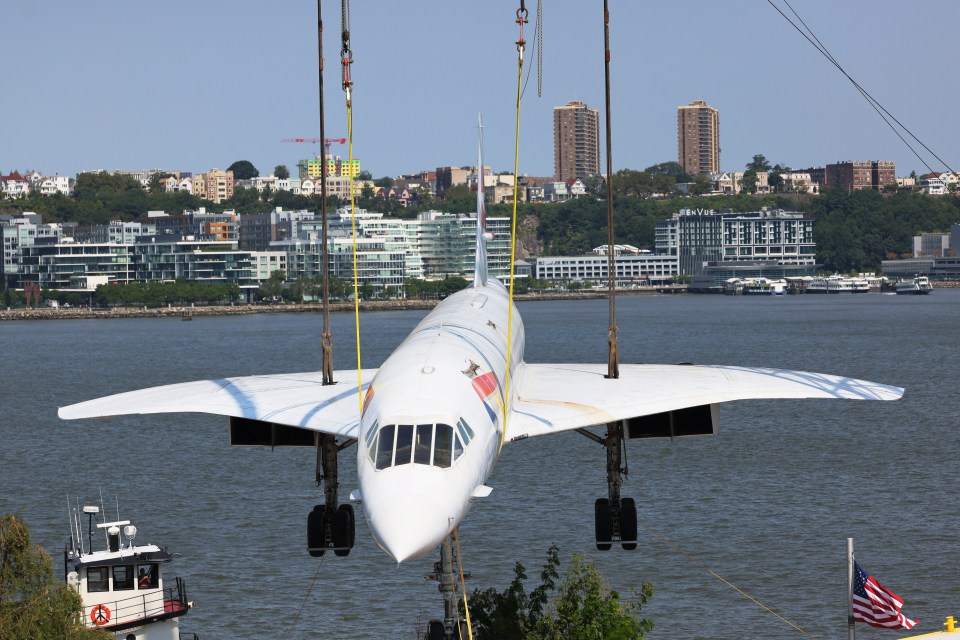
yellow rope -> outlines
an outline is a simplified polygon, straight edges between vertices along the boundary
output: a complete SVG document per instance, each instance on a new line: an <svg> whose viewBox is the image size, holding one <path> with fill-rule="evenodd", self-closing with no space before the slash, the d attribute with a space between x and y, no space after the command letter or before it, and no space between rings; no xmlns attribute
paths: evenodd
<svg viewBox="0 0 960 640"><path fill-rule="evenodd" d="M638 517L638 523L650 532L662 542L672 548L689 561L702 569L732 589L752 602L765 611L780 619L782 621L804 636L815 639L815 637L807 633L804 629L790 621L769 607L763 604L753 597L712 570L708 566L691 555L678 545L669 540L655 529Z"/></svg>
<svg viewBox="0 0 960 640"><path fill-rule="evenodd" d="M362 382L359 301L358 269L357 255L358 251L357 240L355 201L353 171L352 104L351 94L348 87L346 95L348 141L349 179L353 252L353 270L356 354L359 410L363 412L363 397Z"/></svg>
<svg viewBox="0 0 960 640"><path fill-rule="evenodd" d="M468 634L469 640L473 640L471 619L467 601L467 596L460 552L458 537L458 527L454 529L454 533L457 556L457 562L461 584L461 588L463 597L463 601L468 629Z"/></svg>
<svg viewBox="0 0 960 640"><path fill-rule="evenodd" d="M522 24L521 27L521 39L518 44L518 71L515 132L515 151L514 174L512 220L508 311L506 361L506 367L504 388L503 417L501 428L499 449L502 450L504 442L507 419L507 406L509 402L509 389L511 365L512 328L514 287L515 277L514 273L516 242L516 231L518 191L519 136L520 130L520 110L522 90L523 55ZM478 170L478 188L482 188L483 182L483 170L481 166Z"/></svg>

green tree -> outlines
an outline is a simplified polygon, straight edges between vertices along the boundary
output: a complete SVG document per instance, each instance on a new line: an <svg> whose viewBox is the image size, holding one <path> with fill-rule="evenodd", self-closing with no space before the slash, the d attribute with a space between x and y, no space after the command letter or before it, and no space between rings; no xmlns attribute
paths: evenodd
<svg viewBox="0 0 960 640"><path fill-rule="evenodd" d="M741 189L744 193L753 194L757 192L757 171L752 168L748 168L744 173L741 180Z"/></svg>
<svg viewBox="0 0 960 640"><path fill-rule="evenodd" d="M779 172L775 171L771 171L768 175L768 183L773 193L781 193L784 183L784 181Z"/></svg>
<svg viewBox="0 0 960 640"><path fill-rule="evenodd" d="M260 292L262 296L272 301L279 299L282 296L284 288L283 286L286 280L286 272L283 270L274 270L271 274L268 280L261 285Z"/></svg>
<svg viewBox="0 0 960 640"><path fill-rule="evenodd" d="M361 170L356 178L359 180L373 180L372 175L370 171L366 170Z"/></svg>
<svg viewBox="0 0 960 640"><path fill-rule="evenodd" d="M290 173L286 165L280 165L275 166L273 174L276 178L284 180L290 178Z"/></svg>
<svg viewBox="0 0 960 640"><path fill-rule="evenodd" d="M373 184L378 187L387 188L391 188L394 184L394 178L387 176L376 179Z"/></svg>
<svg viewBox="0 0 960 640"><path fill-rule="evenodd" d="M691 182L694 178L684 171L682 165L674 161L670 161L650 166L644 169L644 172L654 177L663 176L672 176L676 182Z"/></svg>
<svg viewBox="0 0 960 640"><path fill-rule="evenodd" d="M246 180L251 179L260 175L256 167L249 160L238 160L230 165L226 171L232 171L235 179L238 180Z"/></svg>
<svg viewBox="0 0 960 640"><path fill-rule="evenodd" d="M690 195L704 195L712 192L713 188L713 184L707 175L696 175L690 188Z"/></svg>
<svg viewBox="0 0 960 640"><path fill-rule="evenodd" d="M113 636L99 629L86 629L81 622L82 602L79 595L65 584L54 580L50 556L39 545L31 544L28 526L14 515L0 516L0 640L105 640Z"/></svg>
<svg viewBox="0 0 960 640"><path fill-rule="evenodd" d="M769 162L763 154L758 154L753 156L753 160L746 165L747 169L752 169L756 171L766 171L770 170L771 166Z"/></svg>
<svg viewBox="0 0 960 640"><path fill-rule="evenodd" d="M475 590L468 600L474 635L477 640L503 639L508 640L559 639L641 639L653 626L652 621L636 616L652 595L652 586L646 582L631 599L621 601L619 594L607 587L600 572L579 554L574 556L566 573L561 580L558 570L560 564L558 547L554 545L547 551L547 559L540 574L541 584L528 594L524 585L527 576L521 562L515 565L513 582L501 593L492 588L483 591Z"/></svg>

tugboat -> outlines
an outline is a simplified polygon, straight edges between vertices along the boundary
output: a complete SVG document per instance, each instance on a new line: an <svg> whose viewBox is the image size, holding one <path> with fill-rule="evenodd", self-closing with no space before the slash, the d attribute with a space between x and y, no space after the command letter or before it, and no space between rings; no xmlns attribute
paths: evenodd
<svg viewBox="0 0 960 640"><path fill-rule="evenodd" d="M101 508L94 506L83 506L82 511L88 518L86 546L81 531L81 513L77 507L71 510L71 536L64 552L64 573L66 583L79 594L83 603L82 616L86 627L103 629L112 632L117 640L200 640L195 634L180 634L179 617L187 613L191 605L188 601L184 581L178 577L164 579L161 567L172 560L172 553L151 544L134 545L137 529L128 520L94 523ZM105 534L105 549L94 550L94 528Z"/></svg>

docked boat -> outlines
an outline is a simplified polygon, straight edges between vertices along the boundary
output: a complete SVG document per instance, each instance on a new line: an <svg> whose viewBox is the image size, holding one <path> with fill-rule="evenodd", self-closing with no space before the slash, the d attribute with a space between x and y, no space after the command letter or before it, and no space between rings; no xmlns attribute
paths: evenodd
<svg viewBox="0 0 960 640"><path fill-rule="evenodd" d="M743 280L743 295L783 295L787 293L787 282L784 280L772 280L760 277L761 278L750 278Z"/></svg>
<svg viewBox="0 0 960 640"><path fill-rule="evenodd" d="M825 277L815 277L805 286L805 293L824 293L829 294L852 293L854 292L853 282L849 279L835 274L836 275ZM867 291L870 291L868 286Z"/></svg>
<svg viewBox="0 0 960 640"><path fill-rule="evenodd" d="M921 638L928 639L940 638L957 640L960 636L960 626L957 621L953 616L947 616L943 624L944 630L932 632L902 638L899 640L917 640Z"/></svg>
<svg viewBox="0 0 960 640"><path fill-rule="evenodd" d="M81 510L75 507L71 513L71 537L64 551L64 573L66 583L80 595L83 604L82 615L86 627L108 630L118 640L199 640L195 634L180 633L179 617L187 613L191 605L187 599L185 584L181 578L165 578L163 569L172 559L172 553L153 544L134 544L138 529L126 520L96 522L100 509L95 506L84 506ZM87 515L87 533L85 541L82 531L82 514ZM94 538L104 539L104 548L94 550Z"/></svg>
<svg viewBox="0 0 960 640"><path fill-rule="evenodd" d="M895 286L895 292L899 295L925 295L931 293L933 289L928 277L924 276L918 276L912 279L898 281Z"/></svg>

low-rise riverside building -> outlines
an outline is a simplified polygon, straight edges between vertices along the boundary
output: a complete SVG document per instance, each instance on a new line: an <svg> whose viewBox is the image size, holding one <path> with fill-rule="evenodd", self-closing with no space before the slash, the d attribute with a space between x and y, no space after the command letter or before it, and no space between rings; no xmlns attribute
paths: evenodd
<svg viewBox="0 0 960 640"><path fill-rule="evenodd" d="M609 277L609 260L607 256L594 254L578 256L560 256L540 257L533 259L533 277L538 280L542 280L553 283L578 282L598 286L607 285ZM621 253L614 256L617 287L625 288L658 284L666 282L678 275L678 256L660 255L645 253Z"/></svg>

